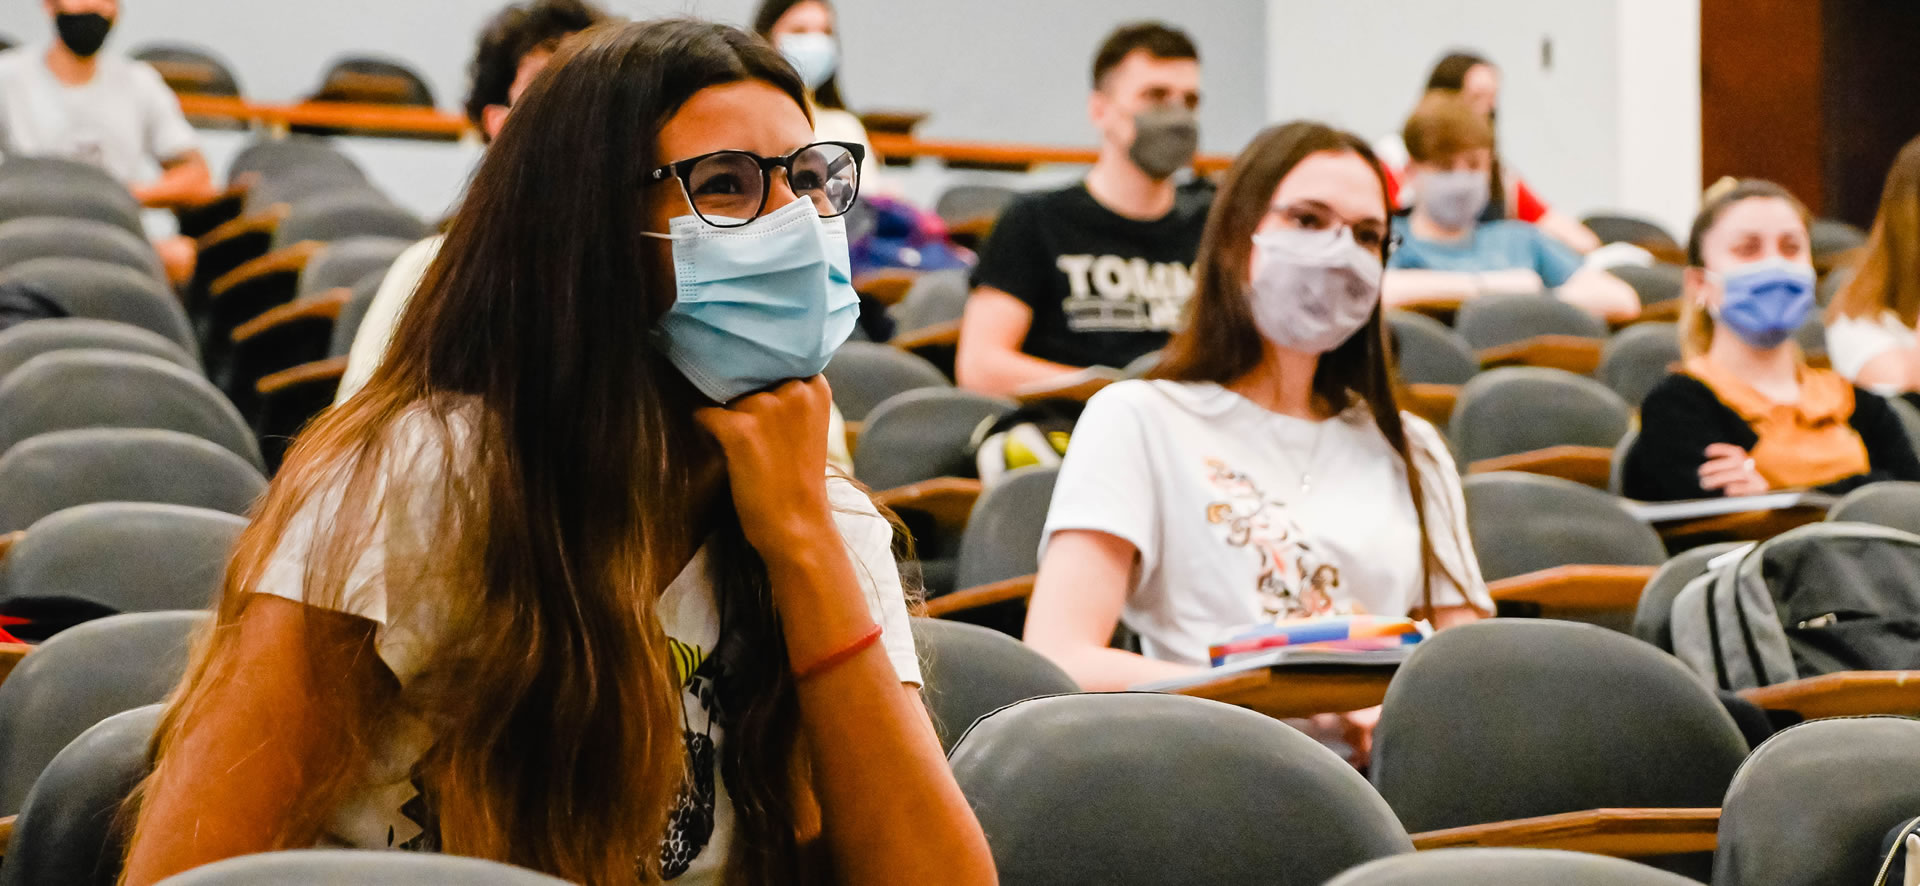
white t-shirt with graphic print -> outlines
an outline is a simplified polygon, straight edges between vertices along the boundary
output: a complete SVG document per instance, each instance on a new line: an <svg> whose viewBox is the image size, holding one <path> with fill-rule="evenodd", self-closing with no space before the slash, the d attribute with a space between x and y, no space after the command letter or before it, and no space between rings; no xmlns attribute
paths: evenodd
<svg viewBox="0 0 1920 886"><path fill-rule="evenodd" d="M442 471L439 438L417 412L397 423L399 469L385 470L375 495L387 500L365 554L352 570L342 597L328 606L378 622L375 645L381 658L403 685L418 676L445 627L437 596L453 590L434 579L437 505L430 496L403 493L436 488ZM663 593L657 609L681 683L693 790L676 815L666 843L667 872L675 884L719 883L732 840L733 806L717 764L724 742L723 730L710 717L706 662L722 635L706 547L702 548ZM414 779L416 765L434 738L418 721L406 720L381 742L365 782L331 815L326 843L356 848L434 849L439 841L421 826L429 820ZM862 492L844 478L828 477L828 493L834 516L875 621L883 628L882 644L902 683L919 684L922 680L897 565L892 556L892 528ZM305 569L318 530L331 525L340 506L338 489L315 497L290 524L254 591L304 602ZM452 430L455 447L467 446L471 427L456 412ZM399 496L388 496L390 485L402 477L409 485Z"/></svg>
<svg viewBox="0 0 1920 886"><path fill-rule="evenodd" d="M1143 653L1152 658L1204 667L1208 645L1252 624L1312 615L1361 612L1402 617L1424 603L1418 531L1404 462L1380 432L1364 403L1322 423L1276 414L1216 384L1125 380L1093 396L1078 423L1058 478L1043 538L1064 530L1094 530L1132 543L1140 555L1121 620L1141 637ZM1403 412L1409 446L1422 478L1428 533L1443 570L1432 573L1435 606L1473 605L1486 612L1493 608L1469 540L1458 474L1444 444L1430 423Z"/></svg>

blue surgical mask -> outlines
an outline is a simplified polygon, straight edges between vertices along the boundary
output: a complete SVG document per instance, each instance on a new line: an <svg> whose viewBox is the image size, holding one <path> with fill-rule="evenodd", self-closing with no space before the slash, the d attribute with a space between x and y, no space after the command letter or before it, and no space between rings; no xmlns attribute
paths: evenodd
<svg viewBox="0 0 1920 886"><path fill-rule="evenodd" d="M1720 305L1714 313L1715 319L1752 347L1769 350L1790 339L1809 316L1815 304L1815 274L1809 265L1778 258L1771 258L1740 265L1724 272L1708 275L1719 282L1723 293Z"/></svg>
<svg viewBox="0 0 1920 886"><path fill-rule="evenodd" d="M800 76L809 91L817 89L834 75L839 61L839 49L837 41L832 35L818 32L786 34L779 39L778 48Z"/></svg>
<svg viewBox="0 0 1920 886"><path fill-rule="evenodd" d="M842 217L821 219L811 199L799 198L778 210L735 228L715 228L692 214L671 219L669 235L648 234L672 240L677 300L657 324L653 337L670 362L703 394L720 404L785 381L819 375L837 349L850 337L859 316L859 299L852 286L847 235Z"/></svg>

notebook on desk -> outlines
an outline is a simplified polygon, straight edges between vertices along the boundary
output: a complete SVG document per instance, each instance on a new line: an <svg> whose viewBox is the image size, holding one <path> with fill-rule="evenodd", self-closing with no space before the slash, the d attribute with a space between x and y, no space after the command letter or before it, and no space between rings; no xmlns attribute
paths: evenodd
<svg viewBox="0 0 1920 886"><path fill-rule="evenodd" d="M1410 644L1384 649L1356 650L1308 646L1282 647L1251 656L1241 657L1221 666L1178 677L1144 683L1130 687L1134 691L1163 692L1180 690L1209 683L1234 674L1279 667L1308 669L1335 668L1395 669L1404 662L1415 646Z"/></svg>
<svg viewBox="0 0 1920 886"><path fill-rule="evenodd" d="M1771 511L1805 507L1829 508L1837 501L1836 497L1822 493L1807 491L1788 491L1749 496L1726 497L1666 502L1645 502L1625 500L1621 504L1636 518L1651 524L1678 522L1739 513Z"/></svg>

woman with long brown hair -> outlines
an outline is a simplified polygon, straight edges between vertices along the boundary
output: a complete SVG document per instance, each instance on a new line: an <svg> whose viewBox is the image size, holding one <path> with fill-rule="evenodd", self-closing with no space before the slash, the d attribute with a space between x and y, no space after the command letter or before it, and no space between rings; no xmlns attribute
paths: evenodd
<svg viewBox="0 0 1920 886"><path fill-rule="evenodd" d="M1886 396L1920 391L1920 295L1920 137L1902 148L1888 172L1878 213L1861 260L1855 263L1852 278L1841 288L1827 312L1826 335L1833 368L1854 383Z"/></svg>
<svg viewBox="0 0 1920 886"><path fill-rule="evenodd" d="M1442 626L1492 610L1468 539L1458 476L1438 432L1394 403L1379 289L1391 232L1382 169L1362 140L1316 123L1294 123L1265 130L1234 162L1206 223L1187 321L1148 380L1113 384L1090 400L1062 466L1048 519L1043 556L1025 630L1026 641L1056 660L1087 689L1116 689L1205 667L1209 643L1256 622L1353 611L1430 618ZM1119 621L1140 635L1143 655L1107 647Z"/></svg>
<svg viewBox="0 0 1920 886"><path fill-rule="evenodd" d="M816 374L854 322L842 213L857 193L858 149L814 141L799 77L757 37L716 24L677 20L598 28L571 39L527 92L484 159L437 258L367 388L304 433L237 549L213 626L161 722L155 771L141 789L126 881L143 884L224 856L316 844L430 849L509 862L580 882L991 882L991 859L914 691L919 676L888 524L848 481L827 478L824 441L830 392Z"/></svg>

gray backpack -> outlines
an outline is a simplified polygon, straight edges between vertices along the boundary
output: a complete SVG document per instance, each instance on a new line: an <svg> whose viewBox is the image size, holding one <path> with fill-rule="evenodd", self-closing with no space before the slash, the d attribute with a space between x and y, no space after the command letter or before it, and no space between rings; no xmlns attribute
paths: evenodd
<svg viewBox="0 0 1920 886"><path fill-rule="evenodd" d="M1920 535L1868 524L1824 523L1802 527L1715 560L1703 574L1689 582L1672 603L1673 652L1709 685L1733 692L1817 675L1850 670L1899 670L1920 668Z"/></svg>

